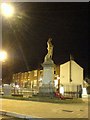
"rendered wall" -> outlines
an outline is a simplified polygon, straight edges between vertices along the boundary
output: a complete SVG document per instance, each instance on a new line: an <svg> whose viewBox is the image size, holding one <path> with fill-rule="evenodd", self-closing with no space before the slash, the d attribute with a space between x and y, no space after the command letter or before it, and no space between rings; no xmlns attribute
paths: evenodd
<svg viewBox="0 0 90 120"><path fill-rule="evenodd" d="M78 84L83 85L83 68L78 65L75 61L71 61L71 74L72 84L76 84L77 85Z"/></svg>
<svg viewBox="0 0 90 120"><path fill-rule="evenodd" d="M78 65L75 61L71 60L71 78L72 82L70 82L70 61L65 63L61 65L60 66L60 84L67 85L71 85L69 84L74 85L83 85L83 68Z"/></svg>
<svg viewBox="0 0 90 120"><path fill-rule="evenodd" d="M61 65L60 66L60 84L64 84L62 85L67 84L69 84L69 62L67 62Z"/></svg>

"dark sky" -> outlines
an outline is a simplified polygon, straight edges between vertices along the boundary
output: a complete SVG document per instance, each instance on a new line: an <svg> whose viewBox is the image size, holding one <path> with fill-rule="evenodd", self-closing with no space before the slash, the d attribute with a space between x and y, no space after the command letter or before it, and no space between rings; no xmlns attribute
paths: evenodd
<svg viewBox="0 0 90 120"><path fill-rule="evenodd" d="M68 61L69 60L70 52L74 58L74 59L80 66L84 68L85 74L86 75L88 75L88 23L88 11L89 7L88 3L60 3L61 2L55 3L56 2L47 3L41 2L43 3L37 2L39 3L33 3L27 2L29 3L21 2L23 3L18 2L13 4L16 10L14 17L9 19L3 18L3 38L2 42L3 47L7 52L8 50L8 57L7 63L12 67L12 71L15 72L25 71L29 70L36 69L39 67L41 67L41 63L43 63L44 58L47 53L47 41L50 36L52 38L52 42L54 46L53 61L54 59L55 64L62 64Z"/></svg>

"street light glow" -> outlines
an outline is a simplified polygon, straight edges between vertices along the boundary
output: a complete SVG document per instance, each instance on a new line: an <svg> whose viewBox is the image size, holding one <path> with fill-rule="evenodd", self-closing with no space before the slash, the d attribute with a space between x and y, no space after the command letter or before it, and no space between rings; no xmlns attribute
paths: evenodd
<svg viewBox="0 0 90 120"><path fill-rule="evenodd" d="M7 53L4 51L0 51L0 61L3 62L7 59Z"/></svg>
<svg viewBox="0 0 90 120"><path fill-rule="evenodd" d="M11 4L6 3L2 3L1 6L2 15L7 16L5 17L10 17L14 14L14 10L13 6L9 5Z"/></svg>

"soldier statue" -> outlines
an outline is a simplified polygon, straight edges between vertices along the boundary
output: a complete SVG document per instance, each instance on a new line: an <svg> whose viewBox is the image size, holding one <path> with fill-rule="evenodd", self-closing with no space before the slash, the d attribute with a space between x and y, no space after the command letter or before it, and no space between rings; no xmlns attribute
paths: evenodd
<svg viewBox="0 0 90 120"><path fill-rule="evenodd" d="M51 59L52 59L53 51L53 46L51 42L52 40L52 38L49 38L47 42L47 46L49 46L47 48L48 52L46 56L45 57L45 62Z"/></svg>

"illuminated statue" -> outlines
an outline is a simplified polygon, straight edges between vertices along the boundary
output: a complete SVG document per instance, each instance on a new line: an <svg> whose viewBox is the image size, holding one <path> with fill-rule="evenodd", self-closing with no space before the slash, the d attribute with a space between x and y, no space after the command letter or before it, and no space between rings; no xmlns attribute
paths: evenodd
<svg viewBox="0 0 90 120"><path fill-rule="evenodd" d="M45 57L45 61L47 61L51 59L52 59L53 51L53 46L51 42L52 40L52 38L49 38L47 42L47 46L49 46L47 48L48 52L46 56Z"/></svg>

